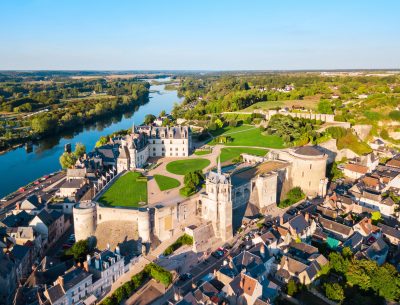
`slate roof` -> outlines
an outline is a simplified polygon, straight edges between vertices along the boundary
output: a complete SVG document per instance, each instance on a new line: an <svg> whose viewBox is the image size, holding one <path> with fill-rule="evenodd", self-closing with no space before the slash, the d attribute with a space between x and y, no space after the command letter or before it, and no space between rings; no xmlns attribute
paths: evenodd
<svg viewBox="0 0 400 305"><path fill-rule="evenodd" d="M60 284L56 284L56 285L46 290L48 297L48 298L52 304L56 302L65 295L65 292L63 288Z"/></svg>
<svg viewBox="0 0 400 305"><path fill-rule="evenodd" d="M358 232L354 232L353 235L346 240L343 245L345 247L350 247L353 252L357 251L358 249L361 245L363 241L363 236Z"/></svg>
<svg viewBox="0 0 400 305"><path fill-rule="evenodd" d="M54 220L51 214L49 214L46 210L42 210L38 215L35 216L38 217L48 228L54 221Z"/></svg>
<svg viewBox="0 0 400 305"><path fill-rule="evenodd" d="M352 232L353 229L352 228L342 224L327 219L322 217L319 217L319 222L324 229L330 231L337 233L341 233L340 234L349 236Z"/></svg>
<svg viewBox="0 0 400 305"><path fill-rule="evenodd" d="M309 224L308 223L305 219L303 215L304 214L300 214L298 215L297 215L288 221L290 227L292 227L297 233L301 233L308 228Z"/></svg>
<svg viewBox="0 0 400 305"><path fill-rule="evenodd" d="M72 288L76 285L80 283L82 281L91 276L91 274L87 272L80 268L74 268L70 270L63 276L64 282L64 289L68 290Z"/></svg>
<svg viewBox="0 0 400 305"><path fill-rule="evenodd" d="M18 245L14 245L11 251L11 255L18 260L22 260L29 254L30 248L30 247Z"/></svg>
<svg viewBox="0 0 400 305"><path fill-rule="evenodd" d="M300 155L311 156L321 156L324 154L313 146L302 146L295 150L295 153Z"/></svg>
<svg viewBox="0 0 400 305"><path fill-rule="evenodd" d="M386 255L389 249L388 245L386 244L382 238L378 238L365 252L367 257L373 259L374 256L379 255L379 256Z"/></svg>
<svg viewBox="0 0 400 305"><path fill-rule="evenodd" d="M32 195L28 197L21 202L20 207L21 210L27 210L40 209L43 205L39 202L39 198L35 195Z"/></svg>
<svg viewBox="0 0 400 305"><path fill-rule="evenodd" d="M400 239L400 230L397 229L390 226L384 225L386 224L379 223L378 226L381 230L384 235L390 236L395 238Z"/></svg>
<svg viewBox="0 0 400 305"><path fill-rule="evenodd" d="M15 215L13 214L8 216L1 221L6 227L7 227L28 226L30 221L34 218L34 216L29 214L25 211L22 211Z"/></svg>

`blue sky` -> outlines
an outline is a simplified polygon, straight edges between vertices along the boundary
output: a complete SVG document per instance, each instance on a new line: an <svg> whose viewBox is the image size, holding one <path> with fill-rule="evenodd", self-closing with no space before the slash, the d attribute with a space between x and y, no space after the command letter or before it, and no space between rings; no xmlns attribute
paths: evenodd
<svg viewBox="0 0 400 305"><path fill-rule="evenodd" d="M237 0L162 0L107 0L0 0L0 69L103 69L120 70L143 69L199 69L203 70L266 69L311 69L400 68L400 1L378 0L374 1L362 0L275 0Z"/></svg>

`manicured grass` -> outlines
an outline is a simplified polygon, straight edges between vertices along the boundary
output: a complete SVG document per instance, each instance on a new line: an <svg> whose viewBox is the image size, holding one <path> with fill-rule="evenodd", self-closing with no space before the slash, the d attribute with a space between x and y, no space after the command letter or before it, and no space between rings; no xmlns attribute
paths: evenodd
<svg viewBox="0 0 400 305"><path fill-rule="evenodd" d="M161 191L172 189L180 186L180 182L177 180L173 178L167 176L159 175L154 175L154 178L157 184Z"/></svg>
<svg viewBox="0 0 400 305"><path fill-rule="evenodd" d="M139 172L128 172L116 180L104 194L100 197L99 202L105 205L110 206L135 207L140 207L139 202L147 202L147 178L142 176Z"/></svg>
<svg viewBox="0 0 400 305"><path fill-rule="evenodd" d="M194 153L194 154L199 156L206 155L210 154L212 151L208 149L206 150L196 150Z"/></svg>
<svg viewBox="0 0 400 305"><path fill-rule="evenodd" d="M196 158L194 159L190 159L173 161L167 164L166 168L168 172L179 175L184 175L190 172L196 171L197 170L201 170L208 166L210 163L210 161L206 159L200 158Z"/></svg>
<svg viewBox="0 0 400 305"><path fill-rule="evenodd" d="M241 153L247 153L253 155L259 156L263 156L269 151L265 149L252 148L240 147L230 147L228 148L224 148L221 150L220 159L221 157L221 162L225 162L239 157Z"/></svg>
<svg viewBox="0 0 400 305"><path fill-rule="evenodd" d="M229 146L254 146L270 148L284 148L284 144L283 139L275 135L266 135L262 134L259 128L253 126L247 125L243 125L235 128L227 127L223 128L212 133L215 136L223 135L232 137L233 142L224 143L224 145Z"/></svg>

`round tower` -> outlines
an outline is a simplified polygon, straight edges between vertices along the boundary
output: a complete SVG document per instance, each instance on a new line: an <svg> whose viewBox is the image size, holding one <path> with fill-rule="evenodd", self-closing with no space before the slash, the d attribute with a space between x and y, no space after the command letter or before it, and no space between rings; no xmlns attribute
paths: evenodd
<svg viewBox="0 0 400 305"><path fill-rule="evenodd" d="M94 235L96 229L97 221L96 204L90 201L86 202L82 202L77 204L73 207L74 229L75 237L76 241L80 240L84 240Z"/></svg>
<svg viewBox="0 0 400 305"><path fill-rule="evenodd" d="M144 243L150 242L150 214L148 209L144 208L140 208L138 211L138 233Z"/></svg>

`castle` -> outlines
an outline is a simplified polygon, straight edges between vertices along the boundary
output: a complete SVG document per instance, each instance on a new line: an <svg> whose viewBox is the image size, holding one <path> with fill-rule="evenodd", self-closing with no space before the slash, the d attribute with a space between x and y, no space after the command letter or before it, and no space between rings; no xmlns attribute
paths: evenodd
<svg viewBox="0 0 400 305"><path fill-rule="evenodd" d="M185 200L172 204L165 205L161 203L154 206L135 209L103 207L95 201L97 196L90 202L82 202L76 205L73 210L76 236L77 240L86 238L95 234L96 229L99 224L111 221L129 221L136 227L141 241L148 244L169 239L176 233L186 227L192 227L195 223L199 225L196 229L207 228L208 235L226 241L233 237L234 231L240 227L244 216L254 216L260 213L267 214L276 208L277 204L287 191L294 187L299 186L308 197L325 196L327 187L326 168L328 156L314 147L306 146L295 149L275 150L270 151L265 158L248 155L243 156L245 162L236 166L232 169L222 168L219 161L216 170L209 171L206 175L205 190L197 195ZM165 154L166 141L173 137L174 132L179 143L169 142L169 145L188 145L177 151L185 157L190 145L190 131L186 128L177 127L161 129L146 128L147 133L139 131L127 137L126 141L131 144L146 140L141 150L134 150L133 166L128 162L128 169L137 167L137 156L143 149L147 151L146 156L153 150L153 140L159 140L161 149L155 150L155 154ZM124 149L132 148L127 144ZM165 132L161 137L160 132Z"/></svg>
<svg viewBox="0 0 400 305"><path fill-rule="evenodd" d="M119 149L119 155L117 161L117 171L119 173L125 170L131 170L144 167L150 157L185 157L189 156L192 147L191 132L190 128L186 126L163 127L147 126L137 126L133 125L132 131L133 132L121 140L121 145Z"/></svg>

